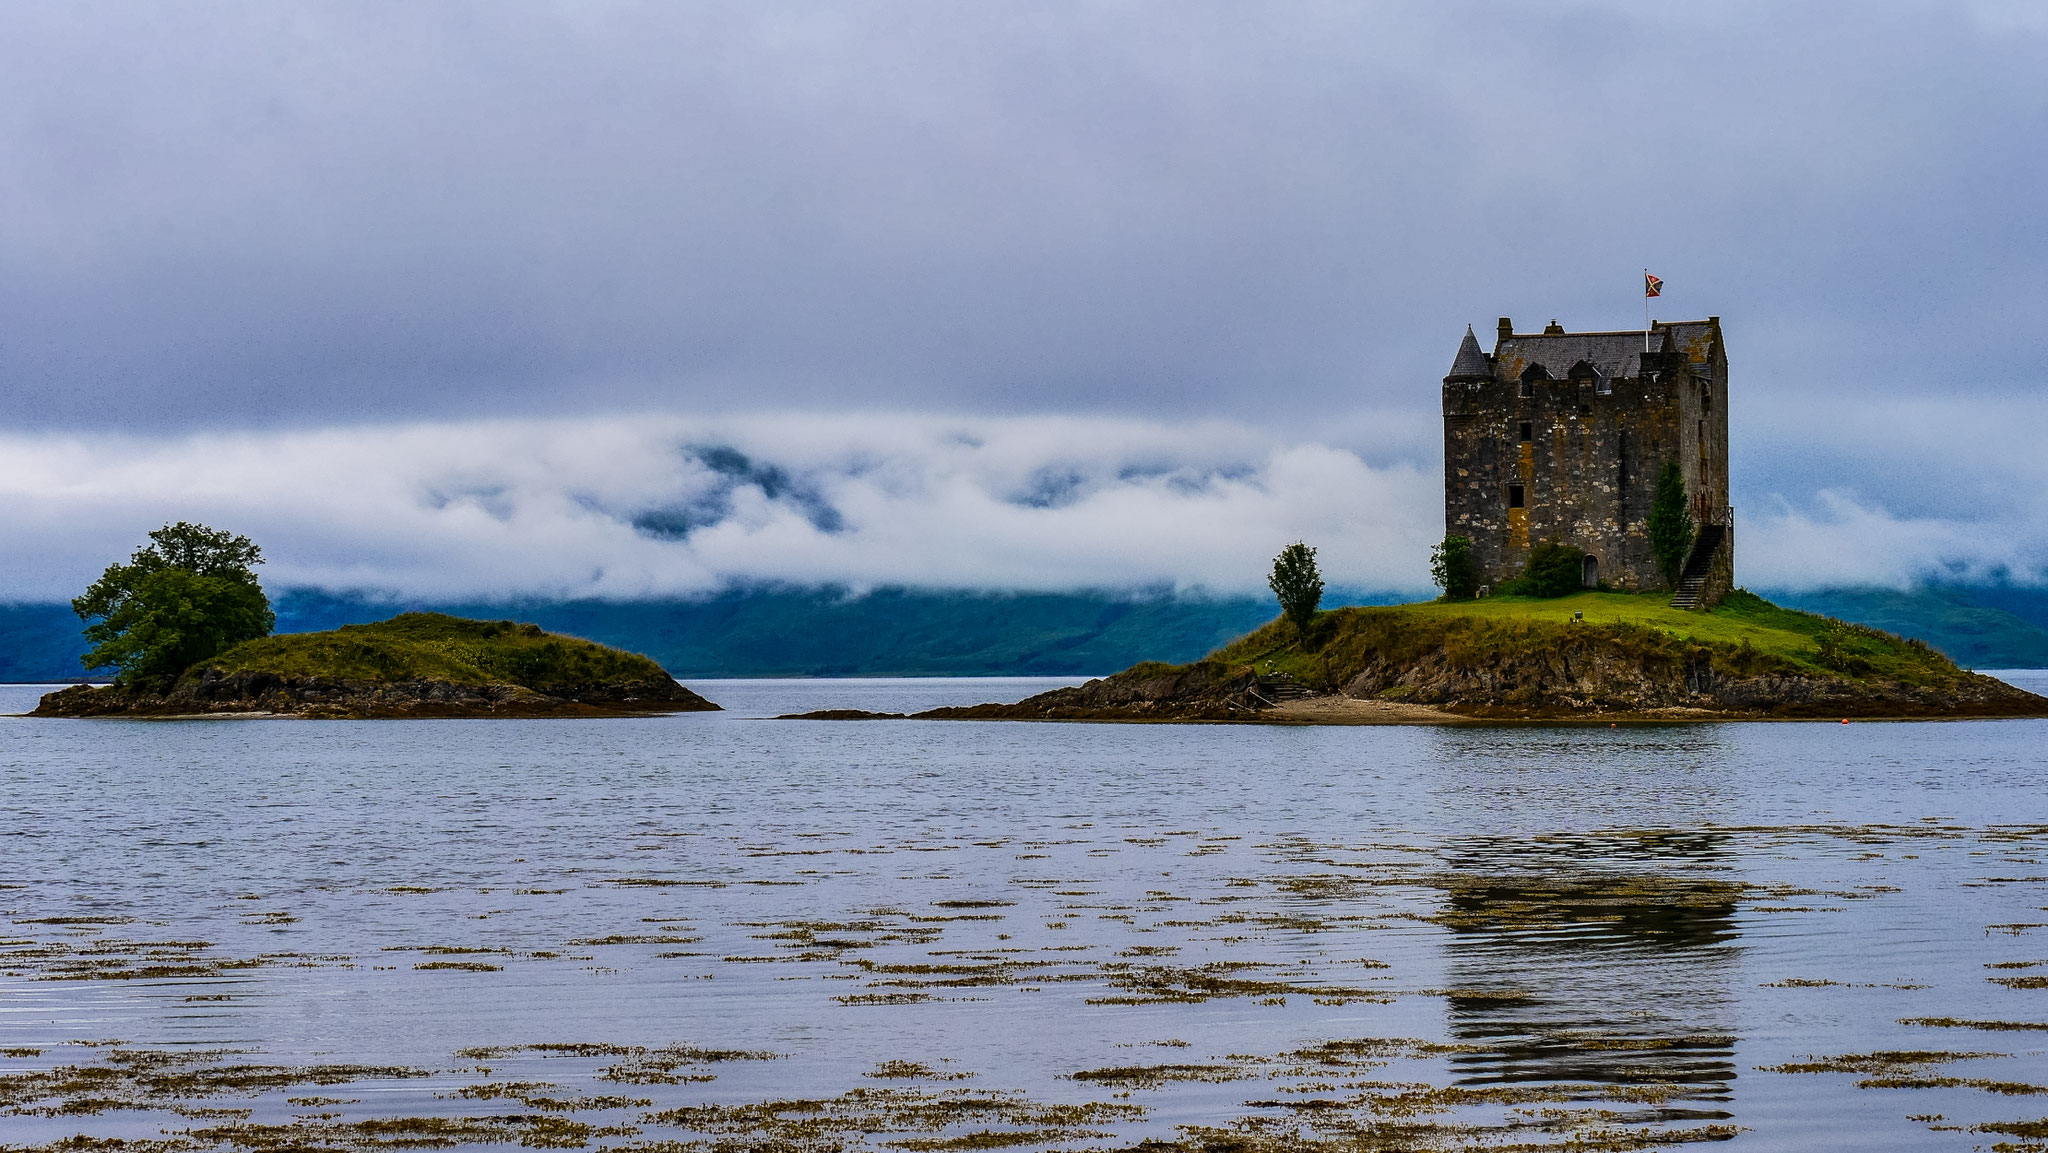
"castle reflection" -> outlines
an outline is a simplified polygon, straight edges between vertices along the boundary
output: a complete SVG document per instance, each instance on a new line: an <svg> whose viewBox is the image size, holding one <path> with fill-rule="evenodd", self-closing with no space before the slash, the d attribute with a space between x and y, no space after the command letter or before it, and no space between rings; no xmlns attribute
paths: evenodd
<svg viewBox="0 0 2048 1153"><path fill-rule="evenodd" d="M1449 1035L1466 1050L1451 1057L1462 1085L1547 1082L1642 1086L1646 1102L1725 1102L1732 1098L1737 929L1735 916L1743 887L1720 876L1724 837L1712 832L1645 830L1528 838L1465 838L1448 846L1438 884L1445 896L1437 920L1449 929ZM1663 1118L1727 1116L1724 1111L1667 1105L1653 1111Z"/></svg>

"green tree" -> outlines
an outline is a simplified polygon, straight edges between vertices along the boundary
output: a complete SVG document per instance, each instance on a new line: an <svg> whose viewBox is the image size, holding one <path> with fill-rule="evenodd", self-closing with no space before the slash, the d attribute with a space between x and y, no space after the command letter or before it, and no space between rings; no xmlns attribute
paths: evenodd
<svg viewBox="0 0 2048 1153"><path fill-rule="evenodd" d="M80 618L88 622L83 636L94 647L80 658L88 669L114 667L118 684L161 691L188 667L243 641L269 635L276 618L251 566L262 563L260 549L246 538L184 521L149 533L152 543L136 551L127 564L110 565L95 583L70 603Z"/></svg>
<svg viewBox="0 0 2048 1153"><path fill-rule="evenodd" d="M1689 510L1683 478L1677 463L1666 461L1660 470L1647 526L1653 556L1668 585L1676 587L1693 545L1695 529Z"/></svg>
<svg viewBox="0 0 2048 1153"><path fill-rule="evenodd" d="M1476 572L1471 559L1471 539L1462 535L1447 535L1442 542L1432 548L1430 564L1433 582L1444 591L1441 599L1450 600L1470 599L1476 594L1478 584Z"/></svg>
<svg viewBox="0 0 2048 1153"><path fill-rule="evenodd" d="M1316 550L1298 541L1285 547L1275 559L1269 585L1277 598L1283 613L1293 622L1299 634L1305 636L1320 603L1324 587L1315 559Z"/></svg>

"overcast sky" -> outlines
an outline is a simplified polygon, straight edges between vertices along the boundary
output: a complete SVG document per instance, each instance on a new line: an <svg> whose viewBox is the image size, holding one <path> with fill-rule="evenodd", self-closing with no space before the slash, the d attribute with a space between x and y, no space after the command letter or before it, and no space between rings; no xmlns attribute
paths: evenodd
<svg viewBox="0 0 2048 1153"><path fill-rule="evenodd" d="M897 579L843 548L777 560L761 541L720 554L703 534L759 496L841 546L942 511L903 494L971 473L996 503L1054 517L1151 485L1184 548L1077 533L1075 552L1021 546L1035 531L961 507L916 562L956 583L1218 582L1204 485L1241 484L1292 511L1247 516L1238 551L1271 554L1259 526L1322 529L1359 579L1414 580L1439 524L1437 387L1466 324L1640 325L1642 268L1666 280L1661 317L1723 317L1731 363L1743 560L1784 581L1905 580L1923 571L2042 573L2048 532L2039 449L2048 312L2048 8L2036 2L1663 4L819 3L266 3L6 5L0 12L0 486L15 560L0 562L0 596L42 595L171 515L233 515L216 446L229 441L307 506L246 512L281 567L335 582L354 556L357 583L573 590L683 587L772 569L790 579ZM440 441L479 470L518 473L503 500L552 499L628 526L616 547L572 534L482 563L435 543ZM603 462L573 456L593 426L656 430L638 492L593 511L570 497ZM1040 456L1017 475L1059 475L1078 442L1084 478L1050 503L947 448L945 427ZM835 486L887 466L924 479L868 506ZM647 519L700 481L719 493L682 530ZM362 516L339 519L313 476L357 478ZM1770 544L1767 523L1827 537L1823 552ZM1337 470L1298 492L1275 477L1308 458ZM706 466L721 444L786 481ZM489 458L540 439L554 463ZM1359 513L1320 505L1397 497L1404 505Z"/></svg>

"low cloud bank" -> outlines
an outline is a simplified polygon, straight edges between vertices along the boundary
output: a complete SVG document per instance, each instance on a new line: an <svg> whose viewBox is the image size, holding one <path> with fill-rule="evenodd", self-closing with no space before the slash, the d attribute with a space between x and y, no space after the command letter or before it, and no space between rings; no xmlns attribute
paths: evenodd
<svg viewBox="0 0 2048 1153"><path fill-rule="evenodd" d="M1775 494L1747 522L1738 517L1737 550L1739 579L1754 587L1796 589L1866 585L1904 587L1929 580L1962 584L2013 583L2032 585L2048 583L2048 552L2039 523L1973 522L1931 517L1901 517L1845 491L1823 490L1801 507Z"/></svg>
<svg viewBox="0 0 2048 1153"><path fill-rule="evenodd" d="M1372 467L1353 453L1316 444L1287 444L1245 426L1048 418L963 420L880 416L790 415L698 421L665 417L431 424L147 440L123 436L0 438L0 529L14 545L0 562L7 599L67 597L161 522L191 518L251 536L267 550L266 582L412 596L642 597L702 593L739 581L1032 589L1156 585L1234 591L1258 588L1273 553L1296 537L1318 544L1331 582L1371 588L1426 588L1426 548L1439 533L1437 476L1411 465Z"/></svg>
<svg viewBox="0 0 2048 1153"><path fill-rule="evenodd" d="M1427 548L1442 534L1436 462L1371 462L1349 449L1291 441L1245 425L1072 418L957 418L790 413L710 420L663 416L441 423L175 437L0 435L0 601L66 599L160 523L188 518L249 535L267 550L266 583L419 598L688 596L746 582L1050 590L1149 586L1231 593L1260 591L1272 554L1297 537L1317 545L1331 585L1399 591L1428 589ZM2048 505L2015 501L1974 517L1950 511L1903 514L1843 486L1782 495L1769 489L1740 494L1740 579L1755 588L1906 582L1921 578L2041 580L2048 567Z"/></svg>

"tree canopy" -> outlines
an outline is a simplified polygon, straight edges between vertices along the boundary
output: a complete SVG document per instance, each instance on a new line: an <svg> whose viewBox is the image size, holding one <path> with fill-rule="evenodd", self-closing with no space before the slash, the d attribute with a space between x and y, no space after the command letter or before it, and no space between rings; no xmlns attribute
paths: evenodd
<svg viewBox="0 0 2048 1153"><path fill-rule="evenodd" d="M149 533L152 543L137 550L126 564L112 564L71 606L86 624L83 637L94 647L80 658L87 669L114 668L117 683L146 688L164 688L187 668L245 640L269 635L276 619L252 566L262 563L261 550L246 538L185 521Z"/></svg>
<svg viewBox="0 0 2048 1153"><path fill-rule="evenodd" d="M1325 586L1315 561L1316 550L1297 540L1283 549L1276 558L1269 582L1283 612L1295 625L1298 632L1305 636L1319 606Z"/></svg>

